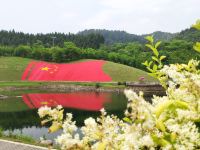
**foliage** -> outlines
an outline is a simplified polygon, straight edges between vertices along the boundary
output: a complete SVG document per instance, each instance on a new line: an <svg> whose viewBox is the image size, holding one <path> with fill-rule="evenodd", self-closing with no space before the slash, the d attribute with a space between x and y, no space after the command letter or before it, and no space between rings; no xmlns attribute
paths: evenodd
<svg viewBox="0 0 200 150"><path fill-rule="evenodd" d="M61 147L61 149L95 149L99 150L110 149L160 149L167 150L176 149L178 150L187 149L191 150L200 149L200 128L195 124L200 122L200 70L198 70L199 64L200 62L196 60L191 60L186 64L172 64L163 66L161 59L165 57L160 56L157 48L161 42L154 43L154 40L152 36L148 36L147 40L151 43L146 45L148 47L153 51L154 57L152 57L152 63L146 62L145 65L155 77L159 79L166 89L166 96L159 97L155 95L152 99L152 104L145 100L141 91L139 95L130 90L125 90L125 94L129 101L125 114L125 118L122 120L113 115L108 115L103 108L101 111L101 116L95 120L91 117L85 120L85 125L80 129L83 136L82 138L77 132L78 128L72 120L72 114L67 113L65 120L63 114L63 109L60 105L56 108L52 109L48 107L43 107L38 110L38 113L41 118L44 118L43 123L51 121L53 122L48 132L54 132L62 128L64 132L55 140Z"/></svg>
<svg viewBox="0 0 200 150"><path fill-rule="evenodd" d="M146 68L140 63L146 61L144 60L150 61L151 54L144 45L145 41L143 37L147 35L137 36L139 35L129 34L123 31L94 30L86 30L77 34L49 33L51 34L26 34L21 32L17 32L13 31L0 31L0 56L16 56L41 60L53 62L66 62L74 60L83 59L102 59L135 67L143 70ZM193 46L194 42L200 41L200 31L195 30L194 28L190 28L176 34L164 33L159 31L152 33L154 37L154 41L156 42L160 39L164 40L160 45L159 53L162 55L167 56L165 60L162 61L164 65L168 64L177 63L187 63L190 59L194 58L199 59L200 55L197 53L191 53L190 51ZM54 47L53 44L53 37L57 37L54 40ZM66 43L71 44L66 46ZM196 25L198 29L198 22ZM194 46L197 47L198 43ZM107 43L111 43L108 46Z"/></svg>
<svg viewBox="0 0 200 150"><path fill-rule="evenodd" d="M200 42L195 42L197 43L193 46L194 50L195 50L200 53ZM196 22L197 23L192 26L198 30L200 30L200 21L200 20L199 20Z"/></svg>
<svg viewBox="0 0 200 150"><path fill-rule="evenodd" d="M146 60L151 62L151 53L144 46L137 42L127 43L126 44L118 43L111 45L102 45L100 49L84 48L79 48L75 43L69 42L64 42L63 47L56 46L52 47L46 47L39 45L41 44L38 40L38 44L30 46L31 45L20 45L16 47L6 46L0 46L0 56L16 56L41 60L53 62L67 62L76 60L81 59L102 59L110 61L127 65L133 67L139 68L144 70L146 68L140 63ZM174 39L169 42L163 42L159 45L161 50L158 50L161 55L167 56L167 58L163 60L163 64L180 63L187 63L190 59L195 58L199 59L200 55L197 53L191 53L190 51L193 45L193 42L189 42L182 40Z"/></svg>
<svg viewBox="0 0 200 150"><path fill-rule="evenodd" d="M120 31L116 30L112 31L103 29L104 30L98 29L91 29L89 30L85 30L78 33L79 34L83 35L87 35L93 33L99 34L103 35L103 36L105 40L105 44L108 45L118 43L125 43L134 42L138 42L142 44L146 43L145 42L144 37L148 35L137 35L128 33L124 31ZM156 40L159 39L168 41L169 40L174 37L174 34L165 32L158 31L151 34L155 35L154 36Z"/></svg>
<svg viewBox="0 0 200 150"><path fill-rule="evenodd" d="M158 70L162 68L163 66L162 62L161 61L167 57L165 56L159 56L159 53L157 48L158 48L161 43L160 41L159 41L154 44L154 40L153 36L147 36L146 38L149 42L149 44L146 44L146 47L150 48L152 51L154 55L153 57L152 55L152 61L148 62L149 61L145 61L145 63L143 63L151 73L151 75L155 76L156 77L155 75L157 75Z"/></svg>
<svg viewBox="0 0 200 150"><path fill-rule="evenodd" d="M101 46L99 45L104 43L104 39L102 35L100 34L96 34L92 33L87 35L73 34L69 33L69 34L58 33L40 34L26 34L22 32L17 32L13 30L11 31L0 30L0 45L9 46L14 46L16 47L20 45L27 45L33 47L42 48L44 47L49 48L55 46L63 47L65 41L69 41L75 43L78 47L85 48L94 48L96 49L100 47ZM53 44L54 42L54 46Z"/></svg>
<svg viewBox="0 0 200 150"><path fill-rule="evenodd" d="M110 44L119 43L126 43L136 41L142 43L144 42L144 39L140 36L134 34L130 34L124 31L111 31L103 29L104 30L98 29L91 29L89 30L85 30L78 33L78 34L83 35L88 35L92 33L99 34L103 35L103 36L105 40L105 44L109 44L110 46Z"/></svg>

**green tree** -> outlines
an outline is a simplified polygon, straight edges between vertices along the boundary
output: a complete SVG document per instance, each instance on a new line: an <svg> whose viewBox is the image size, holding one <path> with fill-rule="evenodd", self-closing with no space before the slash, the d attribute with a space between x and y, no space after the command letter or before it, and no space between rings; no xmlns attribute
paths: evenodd
<svg viewBox="0 0 200 150"><path fill-rule="evenodd" d="M31 53L32 50L30 46L22 45L18 46L16 49L15 47L14 54L15 56L26 57L28 57Z"/></svg>

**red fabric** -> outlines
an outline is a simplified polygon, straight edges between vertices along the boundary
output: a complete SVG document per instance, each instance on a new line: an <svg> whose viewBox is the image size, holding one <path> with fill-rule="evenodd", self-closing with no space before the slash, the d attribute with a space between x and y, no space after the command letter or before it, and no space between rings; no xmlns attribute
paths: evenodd
<svg viewBox="0 0 200 150"><path fill-rule="evenodd" d="M100 82L104 82L111 81L112 80L110 76L104 73L102 68L105 62L106 61L98 60L92 60L90 61L80 62L65 64L61 64L42 62L31 62L27 67L22 76L22 80L37 81L87 81Z"/></svg>
<svg viewBox="0 0 200 150"><path fill-rule="evenodd" d="M36 62L33 61L29 63L24 72L21 79L23 80L27 80L26 79L28 76L30 71Z"/></svg>
<svg viewBox="0 0 200 150"><path fill-rule="evenodd" d="M54 107L58 105L61 105L66 108L73 108L85 110L98 111L105 106L104 105L104 104L110 102L110 97L109 99L110 94L108 93L97 93L79 92L75 92L77 93L59 94L39 94L41 93L35 94L24 94L22 97L24 102L30 109L39 108L46 105L50 107Z"/></svg>

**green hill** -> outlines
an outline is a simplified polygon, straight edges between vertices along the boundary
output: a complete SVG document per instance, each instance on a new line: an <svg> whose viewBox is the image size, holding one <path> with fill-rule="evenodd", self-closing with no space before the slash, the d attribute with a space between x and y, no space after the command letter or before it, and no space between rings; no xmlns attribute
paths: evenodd
<svg viewBox="0 0 200 150"><path fill-rule="evenodd" d="M155 81L152 77L148 76L147 73L141 70L131 67L124 65L111 62L107 61L103 67L103 69L105 73L111 76L113 82L114 81L121 81L119 82L126 81L138 81L139 77L144 77L145 79L145 81ZM22 74L24 71L26 67L31 60L31 59L24 58L18 57L0 57L0 81L20 81L21 79ZM83 61L85 60L81 60L79 61Z"/></svg>
<svg viewBox="0 0 200 150"><path fill-rule="evenodd" d="M83 35L95 34L99 34L103 35L103 36L105 40L105 44L124 43L133 42L135 42L144 43L145 41L146 40L142 37L138 35L134 34L130 34L124 31L113 30L97 29L88 29L90 30L85 30L78 33L78 34Z"/></svg>
<svg viewBox="0 0 200 150"><path fill-rule="evenodd" d="M145 34L141 36L144 38L147 36L152 35L153 35L155 40L158 41L158 40L161 41L168 41L175 37L177 34L178 33L169 33L167 32L157 31L149 34Z"/></svg>
<svg viewBox="0 0 200 150"><path fill-rule="evenodd" d="M99 34L103 35L103 36L105 40L105 44L123 43L133 42L146 43L145 37L148 35L154 35L154 39L157 40L168 41L173 38L176 34L166 32L158 31L148 34L141 35L131 34L124 31L113 30L97 29L92 29L88 30L85 30L78 33L78 34L83 35L95 34Z"/></svg>
<svg viewBox="0 0 200 150"><path fill-rule="evenodd" d="M200 41L200 31L193 28L188 28L190 29L186 29L182 31L174 37L175 39L184 40L191 42L195 42Z"/></svg>

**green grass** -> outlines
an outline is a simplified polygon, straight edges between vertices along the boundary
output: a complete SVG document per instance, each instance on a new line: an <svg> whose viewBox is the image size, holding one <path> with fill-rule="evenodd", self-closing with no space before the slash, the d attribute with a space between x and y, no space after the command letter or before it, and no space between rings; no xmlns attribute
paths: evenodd
<svg viewBox="0 0 200 150"><path fill-rule="evenodd" d="M0 81L17 81L21 80L22 72L23 74L24 70L28 64L31 59L16 57L0 57Z"/></svg>
<svg viewBox="0 0 200 150"><path fill-rule="evenodd" d="M127 81L140 81L138 80L140 77L144 77L146 82L155 82L155 79L149 76L146 72L139 69L138 69L124 65L111 62L107 61L107 62L103 67L104 72L111 76L113 81L119 82L120 80L120 82Z"/></svg>
<svg viewBox="0 0 200 150"><path fill-rule="evenodd" d="M111 76L111 77L113 80L113 82L134 81L138 81L138 78L142 76L145 77L145 81L148 82L155 81L152 77L148 76L147 73L141 70L131 67L124 65L111 62L107 61L107 62L103 67L104 72ZM16 57L0 57L0 81L19 81L21 80L21 77L26 67L31 60L31 59ZM41 82L31 83L25 82L19 83L21 82L15 82L16 86L20 85L21 86L27 86L31 85L32 86L42 84ZM1 85L0 86L4 86L4 84L8 85L8 83L4 83L0 82ZM86 83L87 85L91 84L90 85L93 83ZM84 60L79 60L78 62L82 61L86 61ZM73 82L79 84L81 84L78 82ZM12 82L11 84L12 86L14 82Z"/></svg>

